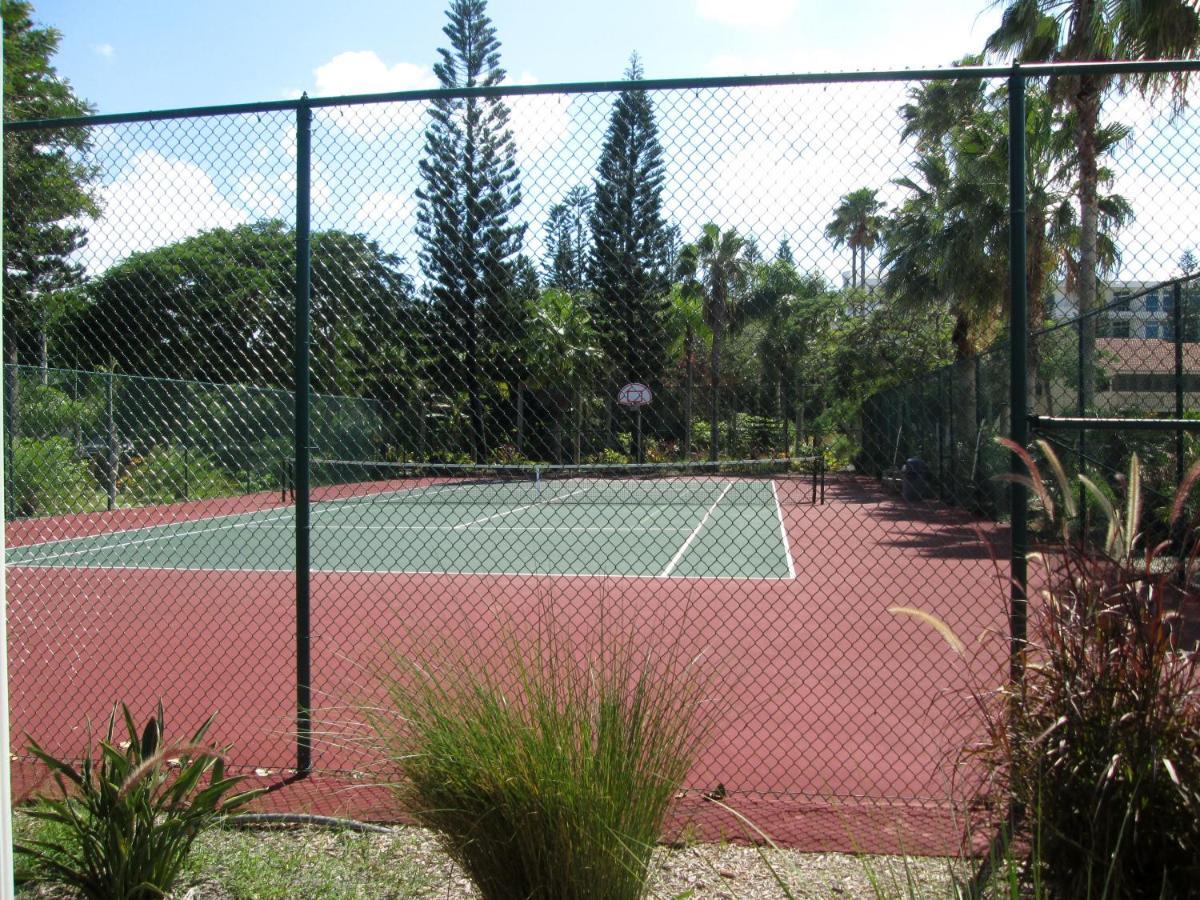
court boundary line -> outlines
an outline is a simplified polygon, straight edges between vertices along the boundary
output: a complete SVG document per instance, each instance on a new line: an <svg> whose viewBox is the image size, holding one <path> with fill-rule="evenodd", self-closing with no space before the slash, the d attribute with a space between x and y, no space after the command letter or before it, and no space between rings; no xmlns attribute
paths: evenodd
<svg viewBox="0 0 1200 900"><path fill-rule="evenodd" d="M783 548L788 567L789 578L796 579L796 571L790 545L790 541L784 519L783 513L778 494L776 479L771 479L772 492L779 523L783 544Z"/></svg>
<svg viewBox="0 0 1200 900"><path fill-rule="evenodd" d="M359 569L324 569L312 567L312 574L364 575L415 575L419 576L557 578L620 579L688 581L745 581L786 582L796 580L780 576L705 575L665 576L658 574L630 574L555 572L516 572L425 570ZM197 568L178 566L140 566L105 564L97 564L82 566L8 562L4 569L55 569L76 572L87 570L218 573L275 574L295 574L295 568L271 569L236 567L213 567Z"/></svg>
<svg viewBox="0 0 1200 900"><path fill-rule="evenodd" d="M271 519L255 522L241 522L223 525L212 528L207 528L178 532L140 539L84 548L79 550L72 550L45 556L44 560L59 559L94 552L99 552L181 537L187 537L224 530L264 524L271 521L279 521L287 517L279 516ZM90 535L77 538L60 539L59 543L77 540L83 540L104 535ZM175 524L189 524L185 523L166 523L141 530L150 530L150 528L165 528Z"/></svg>
<svg viewBox="0 0 1200 900"><path fill-rule="evenodd" d="M193 519L186 518L173 522L159 522L89 534L61 537L25 544L6 546L6 552L16 549L44 546L74 540L79 540L102 535L115 535L126 534L158 528L169 527L173 525L215 521L236 516L255 515L266 512L274 512L293 509L293 504L288 503L259 509L227 513ZM132 512L142 509L151 509L157 507L132 507L115 510L113 512ZM100 513L81 513L77 515L104 515ZM184 501L188 502L206 502L204 501Z"/></svg>
<svg viewBox="0 0 1200 900"><path fill-rule="evenodd" d="M547 532L551 533L574 532L604 532L655 533L686 532L692 530L686 526L673 527L601 526L572 526L568 527L540 526L495 526L475 529L480 533L503 532ZM381 524L375 525L325 524L317 523L312 525L312 532L316 534L323 530L398 531L460 531L461 525L389 525ZM282 526L268 525L275 528Z"/></svg>
<svg viewBox="0 0 1200 900"><path fill-rule="evenodd" d="M687 549L701 531L721 501L733 486L734 482L729 481L713 503L708 509L697 525L673 557L661 574L661 577L670 577L673 570L681 560Z"/></svg>

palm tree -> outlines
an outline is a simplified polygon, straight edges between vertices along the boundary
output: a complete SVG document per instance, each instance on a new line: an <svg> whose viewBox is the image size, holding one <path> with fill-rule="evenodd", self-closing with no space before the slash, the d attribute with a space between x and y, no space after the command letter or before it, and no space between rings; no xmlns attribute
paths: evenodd
<svg viewBox="0 0 1200 900"><path fill-rule="evenodd" d="M1007 0L1000 26L986 41L986 51L1027 61L1081 61L1195 58L1200 54L1200 11L1191 0L1036 0ZM1102 96L1114 85L1121 89L1132 86L1144 95L1156 94L1168 87L1178 108L1185 103L1189 72L1177 71L1117 77L1101 73L1054 78L1049 88L1056 102L1069 108L1074 116L1079 173L1077 189L1079 207L1077 293L1079 315L1084 316L1095 307L1101 213L1098 133ZM1083 318L1082 394L1085 407L1092 406L1095 384L1095 316Z"/></svg>
<svg viewBox="0 0 1200 900"><path fill-rule="evenodd" d="M879 214L884 204L878 200L876 191L868 188L861 188L842 196L834 212L834 219L826 226L825 235L834 242L836 248L848 244L852 253L851 287L865 287L867 257L877 244L881 233L881 218Z"/></svg>
<svg viewBox="0 0 1200 900"><path fill-rule="evenodd" d="M733 228L723 232L715 223L703 225L700 237L694 243L686 245L680 252L678 268L684 283L701 292L704 299L704 317L712 332L710 379L710 460L717 461L719 448L719 392L722 339L734 311L733 305L747 280L751 266L746 254L747 243Z"/></svg>
<svg viewBox="0 0 1200 900"><path fill-rule="evenodd" d="M700 346L711 341L712 335L704 316L704 295L695 281L688 281L673 286L670 305L667 312L667 329L673 340L668 350L674 356L685 355L685 373L683 459L690 459L691 449L695 363L696 353Z"/></svg>
<svg viewBox="0 0 1200 900"><path fill-rule="evenodd" d="M904 136L915 139L920 157L916 169L923 179L900 179L897 183L910 190L910 197L889 223L889 239L897 244L886 253L888 287L902 299L925 304L931 297L948 300L955 319L954 343L957 360L974 355L981 341L994 332L1010 289L1006 267L994 265L1005 256L1008 215L1003 189L1008 163L1008 143L1005 121L1006 87L988 93L981 80L966 78L955 81L934 83L915 89L901 112L905 121ZM1054 276L1064 270L1070 284L1074 276L1071 252L1079 240L1070 206L1078 172L1071 117L1057 110L1045 90L1031 87L1027 93L1027 240L1026 279L1030 289L1030 322L1040 328L1046 317L1045 301ZM1114 233L1129 216L1129 206L1119 195L1103 195L1099 241L1101 269L1116 263ZM1106 154L1130 133L1124 126L1109 125L1098 132L1098 148ZM1031 390L1035 383L1037 348L1032 346L1029 358ZM1113 175L1101 168L1100 184L1110 184ZM925 275L924 282L909 283L916 272ZM924 221L912 220L918 210L926 217ZM979 58L967 57L962 64L978 63ZM912 255L924 245L924 255Z"/></svg>
<svg viewBox="0 0 1200 900"><path fill-rule="evenodd" d="M585 305L569 292L552 288L541 291L533 307L529 335L529 364L536 386L549 392L553 399L555 412L553 446L554 462L563 463L563 419L569 407L573 407L575 414L574 462L579 462L582 409L582 388L587 379L597 371L603 355L599 345L599 339Z"/></svg>

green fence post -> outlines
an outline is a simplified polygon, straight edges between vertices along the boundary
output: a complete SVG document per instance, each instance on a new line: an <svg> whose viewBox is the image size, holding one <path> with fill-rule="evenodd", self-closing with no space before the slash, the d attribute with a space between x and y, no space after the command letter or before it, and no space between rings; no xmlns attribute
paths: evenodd
<svg viewBox="0 0 1200 900"><path fill-rule="evenodd" d="M1010 319L1010 439L1021 448L1028 445L1027 347L1028 333L1026 265L1025 80L1016 62L1008 80L1009 96L1010 198L1009 255L1011 292ZM1015 683L1023 678L1023 656L1027 635L1027 490L1015 480L1011 486L1011 553L1010 676ZM1021 460L1013 454L1010 467L1015 475L1023 475Z"/></svg>
<svg viewBox="0 0 1200 900"><path fill-rule="evenodd" d="M310 267L311 167L311 108L306 93L296 111L297 149L295 334L294 338L295 422L294 440L296 611L297 690L297 771L305 775L312 770L310 600L310 540L311 518L309 490L310 435L310 317L311 271Z"/></svg>

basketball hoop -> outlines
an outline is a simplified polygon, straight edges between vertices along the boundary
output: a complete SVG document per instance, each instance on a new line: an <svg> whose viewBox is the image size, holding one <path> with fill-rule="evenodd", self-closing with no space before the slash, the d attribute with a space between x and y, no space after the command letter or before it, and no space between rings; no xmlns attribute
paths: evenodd
<svg viewBox="0 0 1200 900"><path fill-rule="evenodd" d="M633 382L621 387L617 395L617 401L622 406L633 409L639 409L650 404L653 396L651 389L643 383Z"/></svg>

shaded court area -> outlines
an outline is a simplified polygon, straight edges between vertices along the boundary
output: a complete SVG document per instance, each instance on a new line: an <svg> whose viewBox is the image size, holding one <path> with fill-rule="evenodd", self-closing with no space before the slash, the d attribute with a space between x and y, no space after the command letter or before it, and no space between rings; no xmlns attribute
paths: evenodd
<svg viewBox="0 0 1200 900"><path fill-rule="evenodd" d="M1005 646L1004 587L984 540L999 541L998 530L932 504L912 505L880 492L874 483L845 476L829 480L825 504L814 503L811 480L778 475L767 478L722 477L702 486L642 488L638 502L571 503L603 487L566 482L530 499L525 485L502 499L473 490L465 503L391 502L381 495L328 496L313 506L312 651L316 773L267 795L263 806L385 819L399 815L386 791L368 786L379 765L359 744L358 707L379 697L373 673L389 652L417 652L438 645L481 658L550 621L576 635L620 625L647 646L704 661L719 713L714 738L688 780L677 823L694 818L710 836L739 836L742 827L700 796L718 787L775 839L807 848L946 852L958 845L950 800L963 797L952 776L956 752L973 728L965 665L932 630L887 609L910 605L941 617L976 651L976 670L1000 673ZM11 546L8 567L14 752L21 753L26 732L55 753L81 752L90 722L98 728L112 703L123 699L143 716L161 696L175 734L218 712L215 740L231 746L230 761L266 784L284 783L295 767L295 582L287 537L293 513L275 494L237 500L237 512L194 504L162 509L155 525L127 510L128 527L78 516L71 539Z"/></svg>

